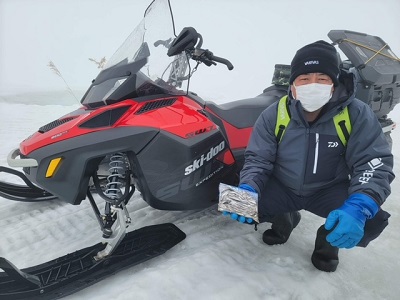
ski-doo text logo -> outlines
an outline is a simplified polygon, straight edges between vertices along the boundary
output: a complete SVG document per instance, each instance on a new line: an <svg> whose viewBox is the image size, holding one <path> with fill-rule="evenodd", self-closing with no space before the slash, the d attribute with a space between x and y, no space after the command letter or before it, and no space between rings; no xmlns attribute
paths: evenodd
<svg viewBox="0 0 400 300"><path fill-rule="evenodd" d="M381 161L381 158L374 158L376 159L372 159L368 164L370 168L369 170L365 170L363 174L359 178L359 182L362 184L368 183L371 177L372 179L373 175L373 172L374 174L375 170L384 165L383 164Z"/></svg>
<svg viewBox="0 0 400 300"><path fill-rule="evenodd" d="M223 141L218 145L216 146L211 148L206 154L202 154L200 158L193 161L193 163L185 168L185 172L184 175L189 175L189 174L203 166L204 163L209 161L219 153L225 148L225 141Z"/></svg>
<svg viewBox="0 0 400 300"><path fill-rule="evenodd" d="M317 60L314 60L310 61L304 62L304 65L319 65L319 61Z"/></svg>

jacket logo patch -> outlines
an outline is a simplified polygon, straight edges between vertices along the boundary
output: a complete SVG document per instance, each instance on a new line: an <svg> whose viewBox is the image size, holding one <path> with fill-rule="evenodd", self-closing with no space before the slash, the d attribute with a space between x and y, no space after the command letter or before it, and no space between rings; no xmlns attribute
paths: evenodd
<svg viewBox="0 0 400 300"><path fill-rule="evenodd" d="M331 148L338 147L339 143L337 142L328 142L328 147Z"/></svg>
<svg viewBox="0 0 400 300"><path fill-rule="evenodd" d="M371 160L368 164L370 168L369 170L365 170L363 174L359 178L359 182L362 184L368 183L370 179L371 178L373 177L375 170L384 165L383 164L381 161L381 158L375 158Z"/></svg>

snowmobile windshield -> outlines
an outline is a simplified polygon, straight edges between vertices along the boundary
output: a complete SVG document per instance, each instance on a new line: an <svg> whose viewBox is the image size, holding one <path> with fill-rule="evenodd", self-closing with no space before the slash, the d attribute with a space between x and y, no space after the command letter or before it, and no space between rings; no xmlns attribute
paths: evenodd
<svg viewBox="0 0 400 300"><path fill-rule="evenodd" d="M138 101L149 99L161 95L180 95L185 94L186 88L184 77L188 65L186 54L181 54L170 58L167 54L169 47L175 37L173 22L168 0L155 0L147 9L143 19L108 61L104 68L99 74L81 100L82 104L90 108L107 105L128 99L134 99Z"/></svg>

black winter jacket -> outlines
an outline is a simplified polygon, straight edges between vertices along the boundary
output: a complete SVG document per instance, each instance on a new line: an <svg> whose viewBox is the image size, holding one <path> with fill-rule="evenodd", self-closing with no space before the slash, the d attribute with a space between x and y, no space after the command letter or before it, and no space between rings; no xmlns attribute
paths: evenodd
<svg viewBox="0 0 400 300"><path fill-rule="evenodd" d="M248 184L256 189L258 193L267 192L267 182L272 175L293 192L298 195L308 196L323 188L345 180L350 180L349 195L355 193L364 193L369 195L380 205L384 202L390 193L390 183L394 180L393 165L393 156L376 116L368 105L354 97L354 79L352 73L342 73L340 77L340 84L335 90L331 99L323 108L317 120L311 124L305 120L301 103L289 95L288 104L291 120L280 143L276 141L275 131L278 102L271 105L260 115L255 124L245 155L245 163L240 175L240 184ZM352 129L346 148L341 144L332 118L346 106L348 106Z"/></svg>

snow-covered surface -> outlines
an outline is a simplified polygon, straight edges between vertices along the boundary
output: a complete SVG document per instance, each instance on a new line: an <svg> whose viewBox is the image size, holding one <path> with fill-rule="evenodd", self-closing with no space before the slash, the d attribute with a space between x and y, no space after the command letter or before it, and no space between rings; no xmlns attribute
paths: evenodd
<svg viewBox="0 0 400 300"><path fill-rule="evenodd" d="M400 241L400 176L392 183L392 194L382 208L391 213L390 224L380 237L364 249L341 250L338 270L331 274L318 271L311 264L310 257L313 249L316 230L325 220L303 211L302 220L286 244L272 247L262 243L261 234L271 226L263 223L257 232L250 226L239 224L219 214L215 206L199 211L173 212L156 210L148 206L136 192L128 206L133 222L129 230L160 223L172 222L187 234L187 238L162 256L123 271L66 299L359 299L398 299L400 292L398 281ZM57 18L58 10L52 6L55 1L0 0L0 21L16 27L1 27L0 72L0 165L6 166L6 155L25 138L42 126L77 107L74 97L47 90L64 89L63 83L54 75L47 77L47 61L52 58L61 66L67 80L72 80L78 97L97 71L91 64L87 71L88 55L110 55L134 27L149 1L104 1L107 18L100 14L95 18L86 18L88 24L81 23L85 13L97 8L99 1L56 1L65 15L74 17ZM236 69L230 73L223 67L201 68L193 79L194 92L220 102L257 95L269 84L274 63L289 63L296 49L307 43L320 39L327 39L326 34L330 29L344 28L378 35L391 45L393 51L399 55L400 43L397 33L400 23L396 14L400 9L399 1L335 1L335 8L316 0L296 1L235 1L195 1L172 0L177 27L193 26L202 33L206 44L215 54L231 59ZM5 257L21 268L38 264L99 242L101 236L96 219L87 200L77 207L56 201L45 203L19 203L0 198L0 226L2 233L0 256ZM59 25L56 21L50 28L44 20L49 17L73 21L77 29L65 30L65 39L56 41L72 50L75 61L71 61L67 52L60 51L61 47L43 47L45 40L55 40L54 35ZM4 39L11 34L19 37L23 33L30 37L28 49L41 55L25 54L17 39ZM397 158L400 152L400 128L392 133L396 174L400 168ZM87 49L98 36L88 33L89 21L92 28L98 26L103 30L102 43L96 44L97 50ZM78 48L85 44L84 61L78 61L79 51L73 50L73 44ZM400 123L400 110L398 106L390 116ZM29 23L38 26L14 25L21 17ZM26 77L19 82L19 71L26 66ZM20 91L30 92L35 85L40 92L21 95ZM21 60L10 63L13 54L20 55ZM113 38L112 49L104 42L106 38ZM0 180L13 180L7 175L0 172ZM42 15L40 8L47 8L53 13ZM122 16L128 12L133 16L129 21ZM110 32L104 32L104 23L109 27ZM336 25L338 17L343 20L340 26ZM222 25L214 26L217 17ZM293 7L294 2L302 7ZM351 16L351 11L360 11ZM8 13L4 19L3 11ZM80 79L75 81L74 74Z"/></svg>

